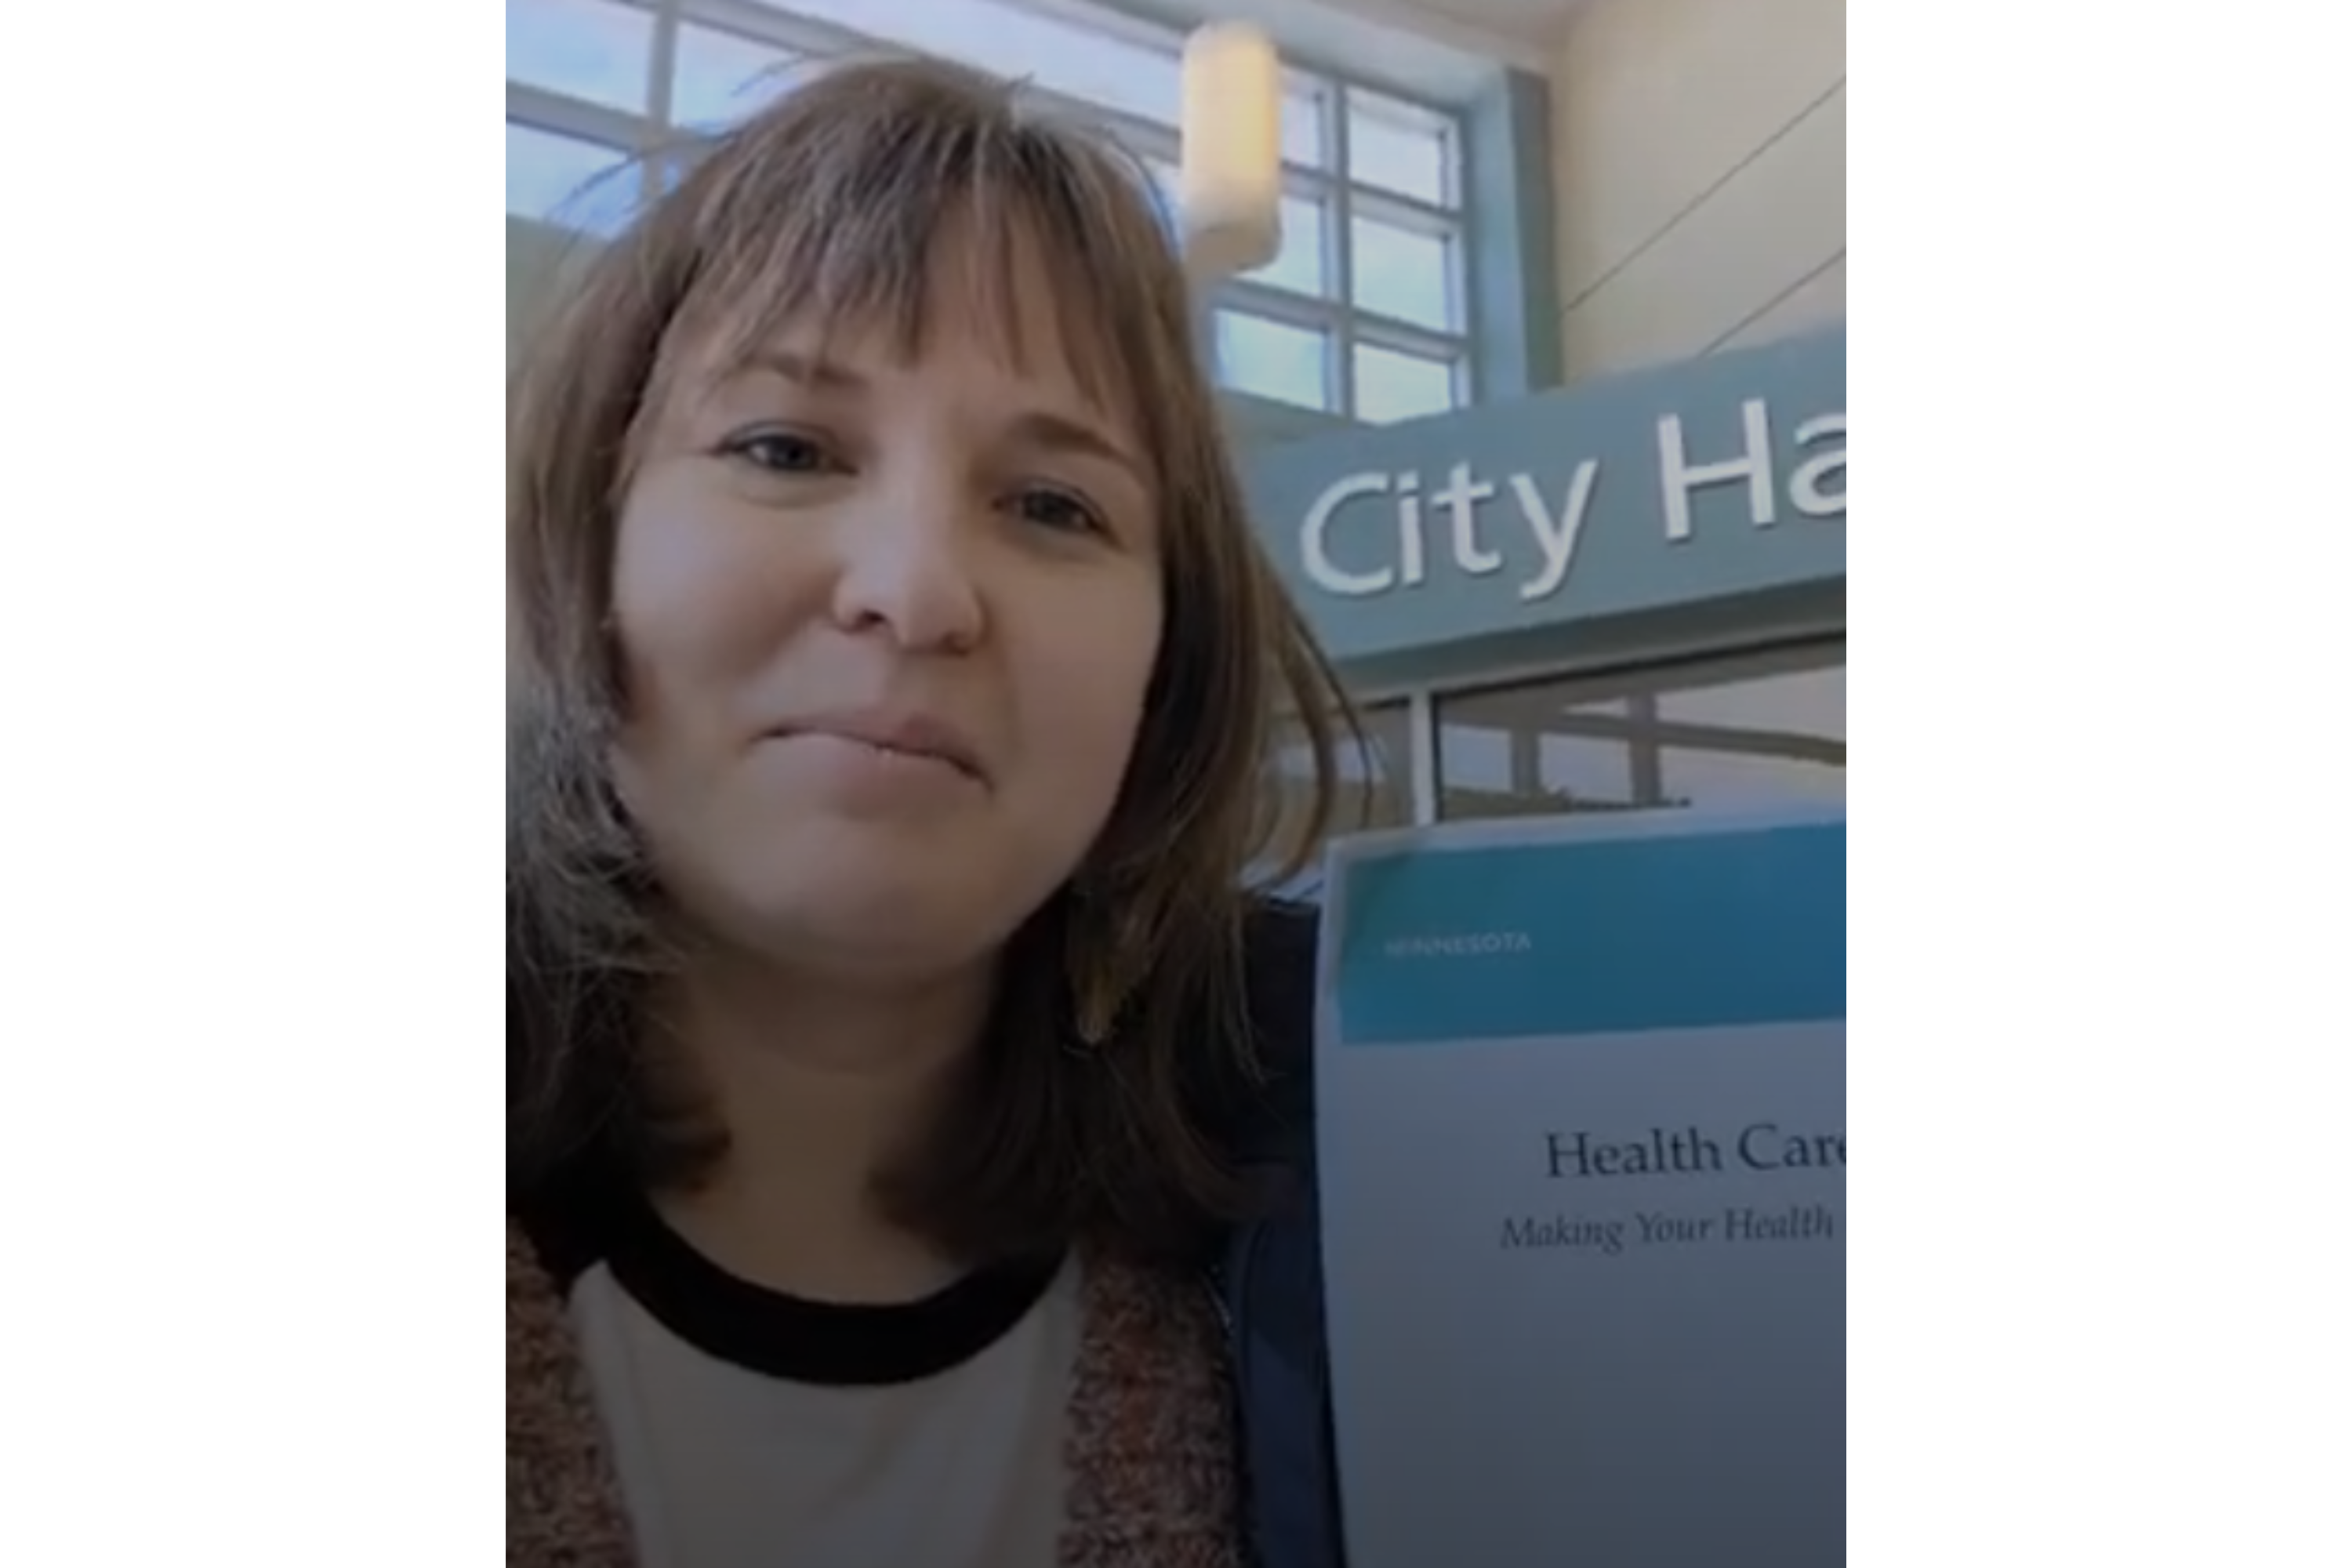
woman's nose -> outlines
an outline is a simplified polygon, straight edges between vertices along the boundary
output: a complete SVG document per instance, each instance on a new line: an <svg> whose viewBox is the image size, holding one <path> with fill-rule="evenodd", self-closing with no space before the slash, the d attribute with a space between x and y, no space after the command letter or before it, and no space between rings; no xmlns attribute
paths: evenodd
<svg viewBox="0 0 2352 1568"><path fill-rule="evenodd" d="M885 633L908 651L966 652L985 636L986 614L976 559L977 530L969 500L907 486L897 498L877 494L874 504L845 519L840 531L833 616L845 631Z"/></svg>

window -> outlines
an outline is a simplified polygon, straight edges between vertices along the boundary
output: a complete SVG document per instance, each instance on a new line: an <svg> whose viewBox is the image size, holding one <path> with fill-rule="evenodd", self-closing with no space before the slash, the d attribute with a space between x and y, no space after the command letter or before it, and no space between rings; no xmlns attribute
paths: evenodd
<svg viewBox="0 0 2352 1568"><path fill-rule="evenodd" d="M1412 820L1412 754L1411 710L1408 702L1401 700L1363 706L1359 714L1364 745L1360 751L1346 739L1341 740L1340 777L1349 786L1339 804L1338 829L1350 831L1406 826Z"/></svg>
<svg viewBox="0 0 2352 1568"><path fill-rule="evenodd" d="M1454 275L1452 238L1442 232L1426 232L1358 215L1351 221L1351 241L1354 262L1353 300L1359 307L1444 333L1458 330L1460 311Z"/></svg>
<svg viewBox="0 0 2352 1568"><path fill-rule="evenodd" d="M1454 127L1448 119L1432 110L1357 89L1349 97L1349 178L1360 184L1409 198L1430 207L1447 208L1455 205L1458 169L1454 157Z"/></svg>
<svg viewBox="0 0 2352 1568"><path fill-rule="evenodd" d="M1355 388L1358 417L1369 423L1386 424L1446 412L1458 405L1459 390L1454 363L1360 343L1354 350Z"/></svg>
<svg viewBox="0 0 2352 1568"><path fill-rule="evenodd" d="M1775 673L1771 665L1714 683L1670 688L1653 699L1659 741L1660 795L1668 801L1701 803L1796 803L1843 800L1845 759L1845 671L1842 662Z"/></svg>
<svg viewBox="0 0 2352 1568"><path fill-rule="evenodd" d="M1288 174L1291 194L1284 205L1284 250L1277 261L1225 287L1220 300L1219 367L1221 380L1236 388L1380 425L1453 410L1468 394L1469 326L1465 302L1458 124L1452 117L1343 83L1328 83L1317 106L1327 134ZM1322 378L1307 378L1286 363L1277 369L1258 357L1275 338L1223 328L1232 316L1286 321L1294 332L1312 324L1328 355Z"/></svg>
<svg viewBox="0 0 2352 1568"><path fill-rule="evenodd" d="M575 204L574 192L625 158L741 119L790 88L792 68L809 60L880 49L922 50L1018 79L1108 129L1151 165L1172 214L1181 88L1180 30L1085 0L508 0L509 213L610 233L627 213L606 188ZM1259 397L1376 424L1417 417L1457 407L1472 384L1464 278L1460 122L1454 116L1297 68L1286 79L1281 138L1286 168L1282 250L1274 262L1220 288L1213 302L1215 369L1223 385ZM654 90L659 60L673 62L662 93Z"/></svg>
<svg viewBox="0 0 2352 1568"><path fill-rule="evenodd" d="M1363 743L1360 748L1343 728L1336 738L1339 795L1335 804L1333 830L1340 833L1405 825L1411 821L1411 737L1409 704L1402 700L1364 706L1359 710ZM1312 782L1312 751L1303 740L1277 747L1277 771L1286 795L1302 794Z"/></svg>
<svg viewBox="0 0 2352 1568"><path fill-rule="evenodd" d="M1174 46L1150 44L1121 36L1128 29L1066 18L1017 0L781 0L760 8L827 24L866 39L952 58L1003 76L1027 79L1047 91L1089 104L1119 109L1139 117L1173 125L1181 110L1181 69Z"/></svg>
<svg viewBox="0 0 2352 1568"><path fill-rule="evenodd" d="M1326 204L1307 197L1286 197L1280 203L1281 248L1274 261L1246 276L1255 282L1308 296L1323 296L1328 292L1332 270L1326 243Z"/></svg>
<svg viewBox="0 0 2352 1568"><path fill-rule="evenodd" d="M1147 160L1146 165L1154 196L1158 203L1164 229L1173 241L1181 236L1179 210L1180 192L1180 177L1174 165L1160 160Z"/></svg>
<svg viewBox="0 0 2352 1568"><path fill-rule="evenodd" d="M1216 357L1227 385L1265 398L1315 409L1329 409L1333 405L1328 371L1329 355L1328 340L1325 333L1237 310L1219 310L1215 321Z"/></svg>
<svg viewBox="0 0 2352 1568"><path fill-rule="evenodd" d="M509 121L507 127L507 215L599 235L615 234L626 222L638 202L639 184L631 166L632 154L619 148Z"/></svg>
<svg viewBox="0 0 2352 1568"><path fill-rule="evenodd" d="M683 128L715 130L740 120L770 100L786 86L782 77L800 58L793 52L775 44L754 39L723 28L689 23L680 26L675 58L670 104L671 123Z"/></svg>
<svg viewBox="0 0 2352 1568"><path fill-rule="evenodd" d="M1488 818L1573 811L1623 810L1635 804L1632 747L1626 738L1559 732L1558 720L1607 714L1607 706L1559 710L1554 692L1538 685L1443 699L1437 706L1437 756L1441 816L1445 819Z"/></svg>
<svg viewBox="0 0 2352 1568"><path fill-rule="evenodd" d="M613 110L641 113L647 108L649 63L653 57L653 15L648 11L614 0L507 0L508 80Z"/></svg>
<svg viewBox="0 0 2352 1568"><path fill-rule="evenodd" d="M1843 800L1845 765L1843 645L1839 642L1607 678L1534 683L1442 698L1436 702L1438 784L1442 815L1450 819L1668 806L1795 804Z"/></svg>
<svg viewBox="0 0 2352 1568"><path fill-rule="evenodd" d="M1359 712L1364 745L1360 749L1343 730L1338 740L1340 789L1329 831L1335 835L1409 825L1412 820L1412 752L1410 707L1401 700L1366 705ZM1277 820L1287 821L1306 809L1305 791L1312 781L1312 752L1302 740L1276 748ZM1319 867L1283 890L1296 894L1310 893L1319 879Z"/></svg>

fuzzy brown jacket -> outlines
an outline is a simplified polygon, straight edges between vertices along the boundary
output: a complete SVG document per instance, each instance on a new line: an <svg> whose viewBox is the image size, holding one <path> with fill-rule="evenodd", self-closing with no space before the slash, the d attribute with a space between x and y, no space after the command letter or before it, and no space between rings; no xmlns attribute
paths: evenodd
<svg viewBox="0 0 2352 1568"><path fill-rule="evenodd" d="M1222 1336L1205 1288L1097 1259L1085 1269L1085 1321L1069 1413L1067 1516L1055 1568L1241 1568L1232 1403ZM622 1498L559 1286L518 1226L508 1228L508 1568L638 1568Z"/></svg>

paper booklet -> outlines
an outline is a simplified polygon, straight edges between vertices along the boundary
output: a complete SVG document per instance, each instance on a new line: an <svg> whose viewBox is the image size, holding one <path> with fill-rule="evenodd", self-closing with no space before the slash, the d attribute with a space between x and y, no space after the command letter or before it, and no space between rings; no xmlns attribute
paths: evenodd
<svg viewBox="0 0 2352 1568"><path fill-rule="evenodd" d="M1350 1568L1829 1568L1845 1561L1845 826L1836 810L1738 816L1682 811L1519 820L1371 835L1336 847L1327 869L1317 1049L1326 1279L1338 1458Z"/></svg>

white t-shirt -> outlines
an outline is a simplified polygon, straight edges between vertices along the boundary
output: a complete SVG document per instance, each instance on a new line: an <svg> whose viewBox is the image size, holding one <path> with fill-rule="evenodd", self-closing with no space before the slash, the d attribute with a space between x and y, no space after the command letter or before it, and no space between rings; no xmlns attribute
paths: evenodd
<svg viewBox="0 0 2352 1568"><path fill-rule="evenodd" d="M722 1272L640 1205L622 1203L582 1231L591 1242L569 1271L567 1297L636 1538L641 1568L1052 1568L1066 1514L1065 1419L1081 1326L1076 1263L1051 1258L978 1273L921 1303L849 1308L787 1298Z"/></svg>

